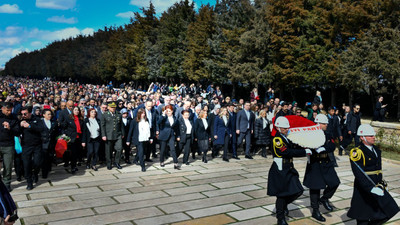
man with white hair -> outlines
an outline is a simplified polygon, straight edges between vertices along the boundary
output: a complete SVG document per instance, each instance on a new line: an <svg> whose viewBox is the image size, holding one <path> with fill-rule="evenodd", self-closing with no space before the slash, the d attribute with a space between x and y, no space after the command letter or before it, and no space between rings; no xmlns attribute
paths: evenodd
<svg viewBox="0 0 400 225"><path fill-rule="evenodd" d="M354 189L350 208L346 216L357 220L357 224L367 225L370 224L383 224L399 212L400 209L387 190L387 184L383 179L381 154L381 150L375 145L375 130L368 124L363 124L358 127L357 134L360 137L362 144L358 147L353 148L350 152L351 167L355 178L354 181Z"/></svg>

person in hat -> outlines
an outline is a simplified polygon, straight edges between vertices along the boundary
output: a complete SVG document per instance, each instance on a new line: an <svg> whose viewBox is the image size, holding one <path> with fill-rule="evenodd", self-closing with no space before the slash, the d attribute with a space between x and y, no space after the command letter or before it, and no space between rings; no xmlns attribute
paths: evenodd
<svg viewBox="0 0 400 225"><path fill-rule="evenodd" d="M355 178L353 194L351 201L351 205L347 215L349 217L357 220L357 224L361 225L374 224L383 224L399 212L400 209L386 189L387 185L383 178L381 156L381 150L375 145L375 130L368 124L363 124L358 127L357 134L361 140L360 146L353 148L350 152L351 167Z"/></svg>
<svg viewBox="0 0 400 225"><path fill-rule="evenodd" d="M112 170L112 153L115 149L116 152L114 162L114 166L118 168L118 169L122 169L120 163L122 148L122 139L125 135L125 131L122 120L122 115L116 111L116 107L117 107L115 102L108 102L108 111L102 116L100 121L101 125L100 131L101 129L102 140L105 141L105 148L107 168L108 170Z"/></svg>
<svg viewBox="0 0 400 225"><path fill-rule="evenodd" d="M316 149L312 149L313 153L310 157L309 161L307 165L303 183L303 185L309 188L310 194L310 198L311 206L313 210L312 217L321 222L325 222L326 220L321 214L319 210L319 206L320 202L328 211L333 211L333 207L329 204L329 200L333 195L338 187L340 183L340 181L334 168L335 164L329 157L328 153L334 152L335 148L335 144L333 138L331 134L327 132L328 123L329 123L327 116L322 114L318 114L314 122L320 125L320 128L324 131L325 135L325 141L324 145ZM320 199L320 190L324 189L323 195Z"/></svg>
<svg viewBox="0 0 400 225"><path fill-rule="evenodd" d="M270 196L277 196L276 205L276 216L278 221L278 225L286 225L287 223L285 218L285 214L288 215L287 205L289 204L301 196L304 190L299 180L299 175L293 164L293 157L303 157L307 154L312 154L312 150L298 147L295 147L293 143L286 137L288 133L290 126L288 119L282 116L275 119L275 126L277 131L273 140L273 145L272 153L274 161L269 171L267 193Z"/></svg>

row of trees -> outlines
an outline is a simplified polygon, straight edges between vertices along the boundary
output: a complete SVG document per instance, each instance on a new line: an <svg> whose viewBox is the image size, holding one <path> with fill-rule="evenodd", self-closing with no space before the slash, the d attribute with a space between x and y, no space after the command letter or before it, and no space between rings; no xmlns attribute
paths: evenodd
<svg viewBox="0 0 400 225"><path fill-rule="evenodd" d="M193 3L183 0L172 6L158 18L153 5L142 9L142 13L136 12L130 23L123 26L105 28L96 32L93 36L80 36L52 43L43 49L18 55L6 63L5 74L20 76L25 75L46 76L64 79L71 77L90 81L97 80L107 81L144 80L171 82L196 81L211 81L233 85L234 91L237 84L258 84L271 85L282 92L291 93L294 99L296 88L303 87L314 89L323 88L331 90L332 105L336 103L336 90L347 90L351 103L355 92L365 92L373 99L382 92L389 93L400 101L400 33L399 29L400 5L399 0L253 0L219 0L214 6L202 5L196 13ZM398 107L398 117L400 117L400 103Z"/></svg>

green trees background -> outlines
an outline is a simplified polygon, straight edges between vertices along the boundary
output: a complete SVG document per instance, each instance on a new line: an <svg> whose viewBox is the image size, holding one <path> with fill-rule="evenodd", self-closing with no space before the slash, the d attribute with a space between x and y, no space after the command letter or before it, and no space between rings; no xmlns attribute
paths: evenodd
<svg viewBox="0 0 400 225"><path fill-rule="evenodd" d="M158 81L170 83L211 81L222 84L232 85L234 94L236 86L240 84L271 86L278 90L285 90L295 96L295 88L306 87L313 90L323 88L331 91L331 103L336 104L336 97L338 90L347 92L351 103L355 92L364 92L374 99L382 92L400 96L400 1L396 0L253 0L218 0L214 6L202 5L197 11L194 5L187 0L183 0L173 5L158 17L152 3L140 13L136 12L128 24L117 27L106 27L95 32L93 36L81 36L51 43L46 48L28 53L22 53L10 60L6 65L4 74L19 76L54 77L58 79L78 79L86 81L131 81ZM400 119L400 103L397 115Z"/></svg>

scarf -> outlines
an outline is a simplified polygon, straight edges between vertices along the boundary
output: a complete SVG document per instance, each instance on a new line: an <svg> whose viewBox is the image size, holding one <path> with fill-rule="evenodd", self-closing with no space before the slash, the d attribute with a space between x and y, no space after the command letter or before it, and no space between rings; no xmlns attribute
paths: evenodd
<svg viewBox="0 0 400 225"><path fill-rule="evenodd" d="M82 133L79 120L78 116L74 115L74 120L77 130L77 138L79 138L79 134L83 134Z"/></svg>

